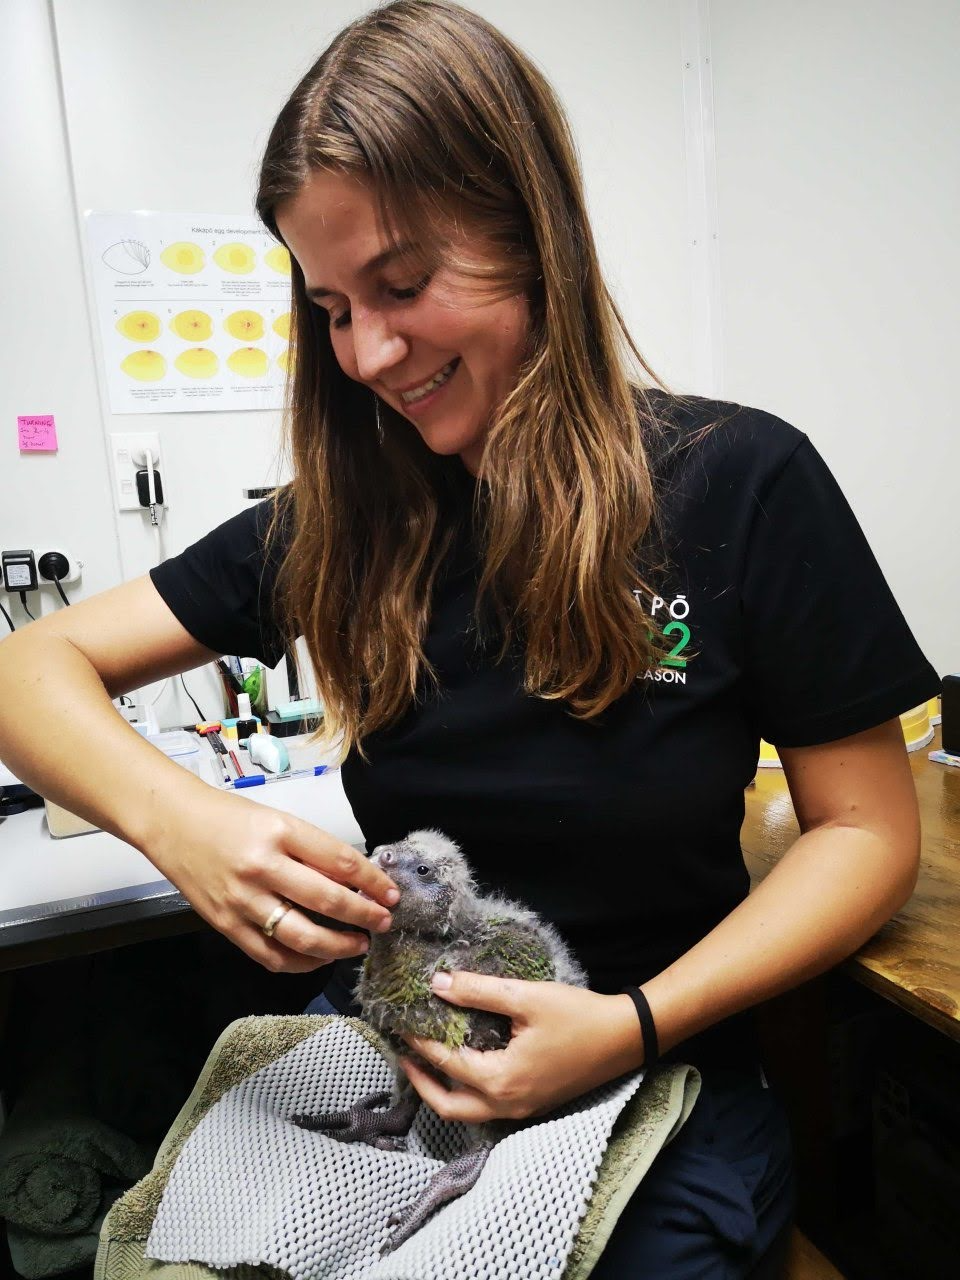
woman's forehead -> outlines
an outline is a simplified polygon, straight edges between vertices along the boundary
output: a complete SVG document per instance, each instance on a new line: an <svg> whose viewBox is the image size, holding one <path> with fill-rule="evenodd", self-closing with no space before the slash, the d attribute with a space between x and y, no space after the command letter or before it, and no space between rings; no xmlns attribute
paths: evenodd
<svg viewBox="0 0 960 1280"><path fill-rule="evenodd" d="M276 214L277 225L288 247L300 266L309 289L336 291L348 280L356 280L380 266L390 249L390 239L380 221L377 203L368 187L353 176L323 172L312 174L298 193L278 207Z"/></svg>
<svg viewBox="0 0 960 1280"><path fill-rule="evenodd" d="M447 255L448 249L469 259L482 260L493 256L475 219L466 209L421 211L422 216L414 220L406 209L408 227L387 226L383 219L383 207L371 183L363 175L317 170L311 174L298 193L277 207L276 220L282 237L303 271L308 293L345 292L347 283L354 286L397 259L420 259L426 262Z"/></svg>

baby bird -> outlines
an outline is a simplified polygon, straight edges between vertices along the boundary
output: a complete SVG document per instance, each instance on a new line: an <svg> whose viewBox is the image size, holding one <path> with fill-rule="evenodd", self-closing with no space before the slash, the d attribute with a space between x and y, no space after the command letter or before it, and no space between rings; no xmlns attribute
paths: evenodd
<svg viewBox="0 0 960 1280"><path fill-rule="evenodd" d="M451 1048L501 1049L510 1042L510 1020L501 1014L455 1006L433 995L430 983L435 972L459 970L511 978L586 986L588 978L555 929L527 909L502 897L479 894L466 858L452 840L438 831L418 830L396 844L377 846L371 857L394 881L402 894L392 911L393 925L389 933L372 935L356 991L363 1015L398 1054L412 1055L405 1034L436 1040ZM421 1101L411 1085L403 1079L395 1095L381 1093L365 1097L347 1111L292 1117L295 1123L346 1141L363 1141L384 1149L402 1149ZM380 1252L389 1252L411 1236L438 1207L464 1193L476 1182L494 1142L509 1127L501 1123L474 1127L472 1145L438 1172L417 1201L388 1224L395 1228Z"/></svg>

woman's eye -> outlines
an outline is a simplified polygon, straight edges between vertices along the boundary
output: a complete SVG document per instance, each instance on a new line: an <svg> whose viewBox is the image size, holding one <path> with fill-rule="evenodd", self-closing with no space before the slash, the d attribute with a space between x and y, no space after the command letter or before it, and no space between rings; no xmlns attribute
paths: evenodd
<svg viewBox="0 0 960 1280"><path fill-rule="evenodd" d="M432 277L432 273L427 273L424 277L411 287L401 289L389 286L388 291L391 296L398 300L404 301L411 300L419 295L427 287ZM331 327L337 329L344 329L350 324L350 314L349 310L329 319Z"/></svg>
<svg viewBox="0 0 960 1280"><path fill-rule="evenodd" d="M391 288L390 293L399 300L406 300L414 298L426 288L431 279L431 273L427 273L424 277L411 287L403 289Z"/></svg>

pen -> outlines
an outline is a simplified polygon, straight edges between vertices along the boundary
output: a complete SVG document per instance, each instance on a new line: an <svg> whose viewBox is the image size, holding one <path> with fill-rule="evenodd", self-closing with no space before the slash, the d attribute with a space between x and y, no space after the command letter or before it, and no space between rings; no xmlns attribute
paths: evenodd
<svg viewBox="0 0 960 1280"><path fill-rule="evenodd" d="M219 734L220 722L211 722L208 724L198 725L196 730L200 736L208 738L213 748L213 753L223 776L223 782L228 785L232 780L224 760L226 749Z"/></svg>
<svg viewBox="0 0 960 1280"><path fill-rule="evenodd" d="M329 770L327 765L317 765L310 768L301 769L290 771L280 774L268 776L260 773L243 776L231 781L230 785L235 789L241 789L274 783L290 778L308 776L320 776Z"/></svg>
<svg viewBox="0 0 960 1280"><path fill-rule="evenodd" d="M231 748L228 753L235 767L237 775L237 780L244 779L245 775L235 752Z"/></svg>
<svg viewBox="0 0 960 1280"><path fill-rule="evenodd" d="M238 693L242 691L242 683L241 681L222 658L216 658L215 664L234 693Z"/></svg>

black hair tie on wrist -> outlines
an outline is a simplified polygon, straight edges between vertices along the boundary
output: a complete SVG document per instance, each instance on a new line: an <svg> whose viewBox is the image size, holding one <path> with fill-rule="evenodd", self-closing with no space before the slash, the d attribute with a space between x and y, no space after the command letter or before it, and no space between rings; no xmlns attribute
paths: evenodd
<svg viewBox="0 0 960 1280"><path fill-rule="evenodd" d="M623 989L623 993L629 995L634 1004L639 1020L641 1029L644 1053L644 1067L653 1067L659 1059L659 1051L657 1034L654 1019L648 1002L642 990L636 986L630 986Z"/></svg>

